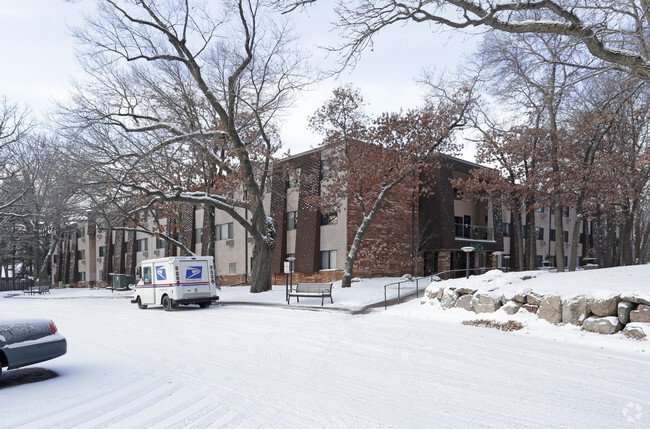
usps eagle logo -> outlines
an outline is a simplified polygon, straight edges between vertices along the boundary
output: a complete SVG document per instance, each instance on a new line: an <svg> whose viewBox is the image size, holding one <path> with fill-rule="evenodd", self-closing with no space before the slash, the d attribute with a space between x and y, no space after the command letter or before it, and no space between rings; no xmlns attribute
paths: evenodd
<svg viewBox="0 0 650 429"><path fill-rule="evenodd" d="M166 270L164 266L158 266L154 269L156 270L156 280L161 281L167 280L166 279Z"/></svg>
<svg viewBox="0 0 650 429"><path fill-rule="evenodd" d="M186 273L186 279L201 279L202 277L202 267L200 266L191 266L187 268Z"/></svg>

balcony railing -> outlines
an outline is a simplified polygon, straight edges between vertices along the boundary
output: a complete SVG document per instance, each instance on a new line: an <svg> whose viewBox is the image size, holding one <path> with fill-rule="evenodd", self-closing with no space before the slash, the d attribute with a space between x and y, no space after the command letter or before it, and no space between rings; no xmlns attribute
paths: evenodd
<svg viewBox="0 0 650 429"><path fill-rule="evenodd" d="M473 240L494 240L493 228L488 227L484 226L465 224L461 224L455 223L455 234L456 238L459 238Z"/></svg>

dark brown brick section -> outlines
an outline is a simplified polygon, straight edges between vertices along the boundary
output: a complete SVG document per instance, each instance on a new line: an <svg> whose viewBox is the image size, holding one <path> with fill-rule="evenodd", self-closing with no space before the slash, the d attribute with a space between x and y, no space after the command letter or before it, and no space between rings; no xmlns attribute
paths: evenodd
<svg viewBox="0 0 650 429"><path fill-rule="evenodd" d="M288 168L288 164L279 162L274 165L271 183L271 202L269 215L273 218L276 224L276 243L273 255L272 273L283 273L283 263L286 258L287 251L286 234L286 221L287 187L286 178L287 172L284 168Z"/></svg>
<svg viewBox="0 0 650 429"><path fill-rule="evenodd" d="M214 257L215 219L215 207L203 206L203 215L202 226L203 230L201 246L201 255L206 255Z"/></svg>
<svg viewBox="0 0 650 429"><path fill-rule="evenodd" d="M113 231L105 230L104 242L103 244L105 247L105 252L103 260L103 277L101 280L108 283L112 283L112 278L110 275L113 271L114 247L112 242L112 238L114 234Z"/></svg>
<svg viewBox="0 0 650 429"><path fill-rule="evenodd" d="M314 196L320 195L320 153L316 152L296 159L296 166L301 169L301 180L299 193L298 216L298 227L296 233L296 253L295 271L299 273L312 273L319 270L320 262L320 211L313 200Z"/></svg>
<svg viewBox="0 0 650 429"><path fill-rule="evenodd" d="M397 276L412 272L412 265L411 261L413 244L416 237L417 229L414 224L418 209L414 199L414 192L415 184L413 178L391 190L376 217L364 236L355 265L353 276ZM363 216L359 206L353 198L348 198L347 248L346 253L351 246Z"/></svg>
<svg viewBox="0 0 650 429"><path fill-rule="evenodd" d="M450 182L453 172L458 172L469 175L472 169L481 168L480 166L454 158L443 156L422 173L421 178L424 187L431 189L431 192L423 193L419 200L420 214L419 219L422 237L422 250L426 252L438 252L437 270L440 272L453 269L453 259L448 252L457 250L464 246L471 245L467 240L458 240L455 236L454 213L454 190ZM492 211L494 242L480 242L486 252L503 251L502 215L500 206L494 203ZM445 259L441 261L442 252L446 252Z"/></svg>
<svg viewBox="0 0 650 429"><path fill-rule="evenodd" d="M195 219L195 206L188 204L183 204L181 207L182 218L183 238L183 244L187 247L193 250L195 243L194 231Z"/></svg>
<svg viewBox="0 0 650 429"><path fill-rule="evenodd" d="M282 275L287 253L286 233L287 229L287 175L300 168L300 180L295 254L296 258L294 271L305 274L318 271L320 263L320 212L315 204L314 197L320 194L320 151L313 151L275 164L272 184L271 207L270 214L277 223L277 240L273 263L273 273Z"/></svg>
<svg viewBox="0 0 650 429"><path fill-rule="evenodd" d="M114 260L113 264L115 268L115 273L125 273L125 256L124 235L124 231L119 230L115 231L114 252L113 256Z"/></svg>

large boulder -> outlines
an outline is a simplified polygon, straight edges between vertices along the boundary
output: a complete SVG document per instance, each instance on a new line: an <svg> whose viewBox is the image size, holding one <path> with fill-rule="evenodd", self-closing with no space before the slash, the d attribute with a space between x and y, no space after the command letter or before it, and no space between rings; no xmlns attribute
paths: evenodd
<svg viewBox="0 0 650 429"><path fill-rule="evenodd" d="M529 292L526 296L526 303L532 305L539 306L543 298L543 296L534 292Z"/></svg>
<svg viewBox="0 0 650 429"><path fill-rule="evenodd" d="M501 299L504 306L508 301L514 301L523 304L527 303L526 295L533 290L527 287L525 290L515 293L509 291L504 293Z"/></svg>
<svg viewBox="0 0 650 429"><path fill-rule="evenodd" d="M639 305L638 309L630 312L630 322L637 322L650 323L650 305Z"/></svg>
<svg viewBox="0 0 650 429"><path fill-rule="evenodd" d="M609 316L611 317L590 317L586 319L583 323L582 328L587 331L594 332L602 334L613 334L621 330L622 326L619 321L617 317Z"/></svg>
<svg viewBox="0 0 650 429"><path fill-rule="evenodd" d="M440 299L444 290L444 288L431 284L425 290L425 296L430 299L436 299L436 298Z"/></svg>
<svg viewBox="0 0 650 429"><path fill-rule="evenodd" d="M459 297L454 305L459 308L462 308L468 311L472 311L472 295L467 295L467 294Z"/></svg>
<svg viewBox="0 0 650 429"><path fill-rule="evenodd" d="M650 323L630 323L625 326L622 332L626 336L637 339L642 339L646 338L649 333L650 335Z"/></svg>
<svg viewBox="0 0 650 429"><path fill-rule="evenodd" d="M448 309L454 307L455 304L458 298L458 296L453 289L445 288L440 298L440 302L443 309Z"/></svg>
<svg viewBox="0 0 650 429"><path fill-rule="evenodd" d="M543 298L540 303L539 307L538 316L543 319L551 323L560 323L562 320L562 303L560 297L556 296L548 295Z"/></svg>
<svg viewBox="0 0 650 429"><path fill-rule="evenodd" d="M472 306L473 310L477 313L490 313L494 312L501 306L501 302L500 298L494 298L488 293L477 292L473 295L472 302Z"/></svg>
<svg viewBox="0 0 650 429"><path fill-rule="evenodd" d="M598 317L602 317L617 316L617 305L620 300L619 296L614 296L607 298L588 298L588 308L589 312Z"/></svg>
<svg viewBox="0 0 650 429"><path fill-rule="evenodd" d="M640 295L637 293L625 293L620 295L620 297L622 301L627 301L632 302L637 304L650 305L650 296Z"/></svg>
<svg viewBox="0 0 650 429"><path fill-rule="evenodd" d="M636 304L628 301L620 301L617 307L617 311L618 317L620 322L624 325L628 324L630 321L630 312L636 308Z"/></svg>
<svg viewBox="0 0 650 429"><path fill-rule="evenodd" d="M587 317L588 316L587 303L586 297L582 296L577 296L563 300L562 308L562 323L569 323L580 326Z"/></svg>
<svg viewBox="0 0 650 429"><path fill-rule="evenodd" d="M510 300L505 303L501 308L506 314L511 315L512 315L518 312L522 305L522 303L520 303L514 300Z"/></svg>
<svg viewBox="0 0 650 429"><path fill-rule="evenodd" d="M455 291L458 295L462 296L463 295L473 295L477 290L476 288L462 287L458 287L460 288L456 288Z"/></svg>

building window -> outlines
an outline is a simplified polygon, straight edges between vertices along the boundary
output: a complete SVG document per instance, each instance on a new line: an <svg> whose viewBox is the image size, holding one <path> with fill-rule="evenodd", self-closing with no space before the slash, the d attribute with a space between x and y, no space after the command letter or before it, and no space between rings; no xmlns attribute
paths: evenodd
<svg viewBox="0 0 650 429"><path fill-rule="evenodd" d="M501 256L501 262L500 266L503 268L505 268L509 267L509 262L510 256L509 254L505 254Z"/></svg>
<svg viewBox="0 0 650 429"><path fill-rule="evenodd" d="M98 251L98 256L100 257L104 257L105 255L105 246L99 246Z"/></svg>
<svg viewBox="0 0 650 429"><path fill-rule="evenodd" d="M569 240L569 236L568 231L563 231L563 240L564 242L568 242Z"/></svg>
<svg viewBox="0 0 650 429"><path fill-rule="evenodd" d="M58 255L53 255L53 263L56 264L58 259Z"/></svg>
<svg viewBox="0 0 650 429"><path fill-rule="evenodd" d="M538 212L543 213L545 212L545 208L543 207L537 207L536 210Z"/></svg>
<svg viewBox="0 0 650 429"><path fill-rule="evenodd" d="M85 249L82 249L77 251L77 258L78 260L82 260L85 259Z"/></svg>
<svg viewBox="0 0 650 429"><path fill-rule="evenodd" d="M543 257L541 255L537 255L536 258L536 265L537 267L541 267L543 264Z"/></svg>
<svg viewBox="0 0 650 429"><path fill-rule="evenodd" d="M80 282L85 282L86 280L86 273L84 272L78 272L77 277L77 281Z"/></svg>
<svg viewBox="0 0 650 429"><path fill-rule="evenodd" d="M332 167L336 165L335 161L331 159L324 159L326 160L321 160L321 179L331 178L335 175L334 174Z"/></svg>
<svg viewBox="0 0 650 429"><path fill-rule="evenodd" d="M82 238L85 236L85 227L81 227L76 230L76 237L77 239Z"/></svg>
<svg viewBox="0 0 650 429"><path fill-rule="evenodd" d="M137 253L138 252L147 251L148 249L148 240L145 238L143 239L136 240Z"/></svg>
<svg viewBox="0 0 650 429"><path fill-rule="evenodd" d="M194 242L195 244L199 244L202 243L202 236L203 228L198 228L194 229Z"/></svg>
<svg viewBox="0 0 650 429"><path fill-rule="evenodd" d="M332 212L334 213L321 214L321 226L328 225L333 225L338 223L338 217L336 212Z"/></svg>
<svg viewBox="0 0 650 429"><path fill-rule="evenodd" d="M566 207L562 209L562 213L564 217L569 217L569 209L570 208Z"/></svg>
<svg viewBox="0 0 650 429"><path fill-rule="evenodd" d="M454 198L456 200L460 200L462 199L462 195L458 188L453 188Z"/></svg>
<svg viewBox="0 0 650 429"><path fill-rule="evenodd" d="M578 239L579 244L583 244L584 242L584 233L580 233L579 236L579 241Z"/></svg>
<svg viewBox="0 0 650 429"><path fill-rule="evenodd" d="M550 232L549 241L555 241L555 229L551 229Z"/></svg>
<svg viewBox="0 0 650 429"><path fill-rule="evenodd" d="M229 274L236 274L237 272L236 263L229 263Z"/></svg>
<svg viewBox="0 0 650 429"><path fill-rule="evenodd" d="M297 227L297 218L298 212L296 211L292 211L287 213L287 230L295 230Z"/></svg>
<svg viewBox="0 0 650 429"><path fill-rule="evenodd" d="M509 223L504 223L502 224L503 230L503 237L510 237L510 228L511 224Z"/></svg>
<svg viewBox="0 0 650 429"><path fill-rule="evenodd" d="M105 271L101 270L99 272L99 280L100 282L103 281L104 277L104 272Z"/></svg>
<svg viewBox="0 0 650 429"><path fill-rule="evenodd" d="M535 235L537 240L543 240L544 238L544 228L540 227L536 227L535 230Z"/></svg>
<svg viewBox="0 0 650 429"><path fill-rule="evenodd" d="M165 240L161 239L160 237L156 237L156 245L155 243L156 249L160 249L165 248Z"/></svg>
<svg viewBox="0 0 650 429"><path fill-rule="evenodd" d="M321 251L321 270L336 269L337 254L337 250L331 250L327 251Z"/></svg>
<svg viewBox="0 0 650 429"><path fill-rule="evenodd" d="M291 188L298 187L300 183L300 177L301 171L299 167L288 172L287 179L286 187Z"/></svg>
<svg viewBox="0 0 650 429"><path fill-rule="evenodd" d="M225 240L232 239L233 237L233 223L231 222L229 223L217 225L216 230L216 239L217 241L221 240Z"/></svg>

